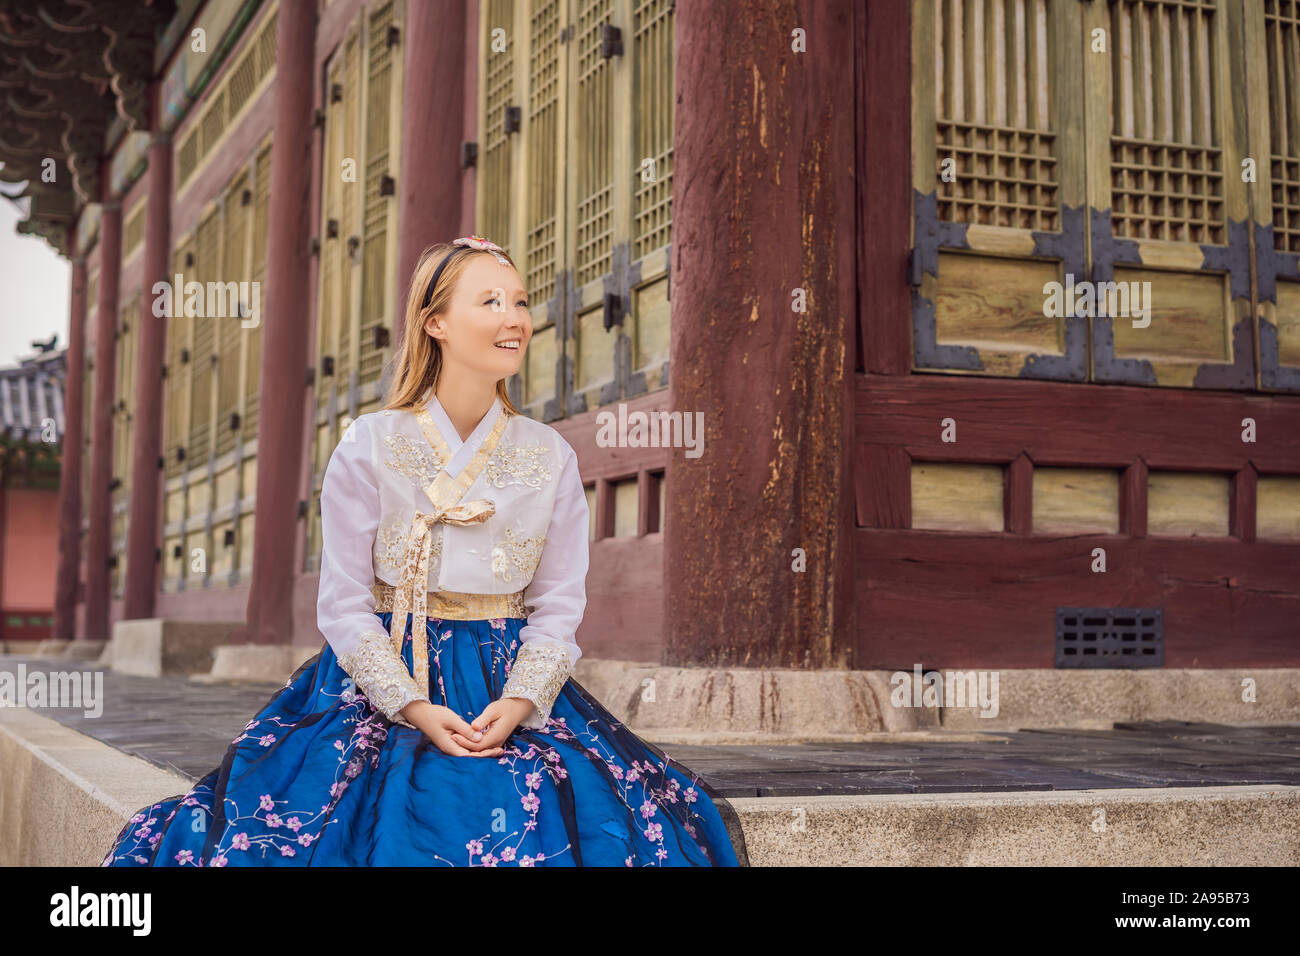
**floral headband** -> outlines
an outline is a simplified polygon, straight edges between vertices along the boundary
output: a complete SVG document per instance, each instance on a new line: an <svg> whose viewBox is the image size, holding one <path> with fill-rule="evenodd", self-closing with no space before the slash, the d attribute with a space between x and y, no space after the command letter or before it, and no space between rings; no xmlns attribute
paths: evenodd
<svg viewBox="0 0 1300 956"><path fill-rule="evenodd" d="M491 252L500 264L506 265L509 261L501 254L506 251L501 247L485 237L472 235L455 239L452 244L453 246ZM445 257L436 269L426 290L421 307L422 311L429 306L437 282L443 269L459 251L458 247Z"/></svg>

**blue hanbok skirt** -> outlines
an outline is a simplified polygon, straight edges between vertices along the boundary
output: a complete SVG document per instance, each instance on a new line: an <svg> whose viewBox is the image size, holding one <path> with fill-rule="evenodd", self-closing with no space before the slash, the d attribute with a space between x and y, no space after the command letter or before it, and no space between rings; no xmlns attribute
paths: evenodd
<svg viewBox="0 0 1300 956"><path fill-rule="evenodd" d="M318 655L303 664L230 745L221 765L206 775L188 792L153 804L130 818L106 855L102 866L454 866L746 866L744 840L733 808L696 775L629 731L572 678L565 682L544 729L516 728L498 758L445 755L423 732L389 721L356 689L327 643ZM430 698L470 721L500 695L518 648L523 617L471 621L430 619L427 623ZM412 658L411 619L408 615L403 657L409 669ZM376 614L387 631L392 612Z"/></svg>

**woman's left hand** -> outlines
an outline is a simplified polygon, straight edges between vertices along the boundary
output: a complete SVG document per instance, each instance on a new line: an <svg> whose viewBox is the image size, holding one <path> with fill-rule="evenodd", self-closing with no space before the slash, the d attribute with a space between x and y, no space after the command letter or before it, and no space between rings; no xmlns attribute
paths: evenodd
<svg viewBox="0 0 1300 956"><path fill-rule="evenodd" d="M522 698L511 697L493 701L469 725L483 735L477 740L468 739L456 732L452 732L452 739L461 746L474 751L488 750L502 745L533 708L532 702Z"/></svg>

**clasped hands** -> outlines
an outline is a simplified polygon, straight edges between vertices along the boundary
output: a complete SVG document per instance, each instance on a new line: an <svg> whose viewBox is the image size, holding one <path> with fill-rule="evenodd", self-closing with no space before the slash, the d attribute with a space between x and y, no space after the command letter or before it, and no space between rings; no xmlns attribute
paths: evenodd
<svg viewBox="0 0 1300 956"><path fill-rule="evenodd" d="M534 708L533 703L523 698L509 697L493 701L471 722L467 722L449 708L422 700L410 702L402 711L402 716L422 731L446 754L460 756L495 757L504 753L503 743Z"/></svg>

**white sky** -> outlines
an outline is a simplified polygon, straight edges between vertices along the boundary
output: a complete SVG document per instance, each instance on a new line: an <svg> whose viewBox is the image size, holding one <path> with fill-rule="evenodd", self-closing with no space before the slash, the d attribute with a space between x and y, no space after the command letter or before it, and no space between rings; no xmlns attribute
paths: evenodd
<svg viewBox="0 0 1300 956"><path fill-rule="evenodd" d="M43 238L16 234L16 225L25 215L11 200L0 197L0 368L15 367L20 360L37 354L31 344L33 340L47 341L56 332L59 337L56 347L63 350L68 344L71 263L58 255ZM17 184L5 183L4 190L9 193L17 192Z"/></svg>

